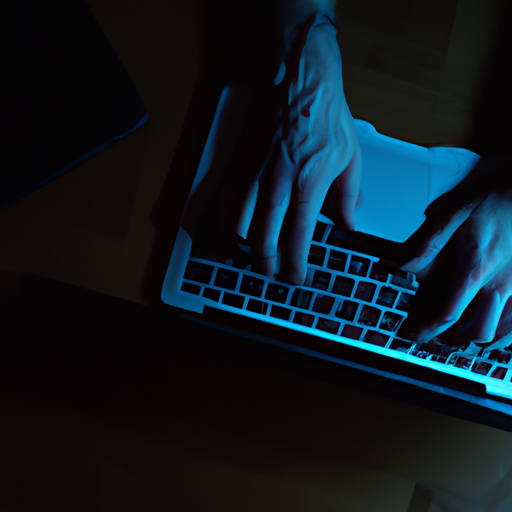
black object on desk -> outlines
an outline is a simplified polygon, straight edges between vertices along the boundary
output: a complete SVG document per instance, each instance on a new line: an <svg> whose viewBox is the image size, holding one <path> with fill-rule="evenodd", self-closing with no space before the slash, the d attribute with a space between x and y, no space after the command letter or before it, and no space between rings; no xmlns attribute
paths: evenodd
<svg viewBox="0 0 512 512"><path fill-rule="evenodd" d="M0 207L7 205L56 178L147 122L148 114L141 97L119 59L100 28L86 3L81 0L50 0L43 2L32 0L20 0L2 8L0 19L0 37L3 41L0 60L2 73L0 88L3 106L1 119L2 137L0 168Z"/></svg>

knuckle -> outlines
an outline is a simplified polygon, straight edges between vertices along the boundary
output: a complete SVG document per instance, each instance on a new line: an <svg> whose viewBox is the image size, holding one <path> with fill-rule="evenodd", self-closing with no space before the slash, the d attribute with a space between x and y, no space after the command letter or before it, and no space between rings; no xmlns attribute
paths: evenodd
<svg viewBox="0 0 512 512"><path fill-rule="evenodd" d="M439 325L448 326L455 324L460 318L460 315L450 312L451 313L446 313L442 315L439 321Z"/></svg>
<svg viewBox="0 0 512 512"><path fill-rule="evenodd" d="M284 207L287 202L287 195L284 191L280 192L273 191L275 192L268 197L262 198L261 202L269 213L269 214L274 215L278 214L280 209Z"/></svg>
<svg viewBox="0 0 512 512"><path fill-rule="evenodd" d="M314 180L312 179L310 170L308 165L305 165L299 174L296 183L296 190L298 202L307 202L308 198L312 184L314 184Z"/></svg>
<svg viewBox="0 0 512 512"><path fill-rule="evenodd" d="M474 206L471 202L471 204L464 205L458 213L460 216L467 217L471 214L474 208Z"/></svg>
<svg viewBox="0 0 512 512"><path fill-rule="evenodd" d="M472 251L468 258L466 278L466 287L470 288L474 288L479 287L480 283L484 283L487 279L487 276L490 270L491 270L489 265L485 264L476 252Z"/></svg>
<svg viewBox="0 0 512 512"><path fill-rule="evenodd" d="M429 239L421 252L427 257L430 257L440 252L444 245L441 240L439 235L437 234Z"/></svg>

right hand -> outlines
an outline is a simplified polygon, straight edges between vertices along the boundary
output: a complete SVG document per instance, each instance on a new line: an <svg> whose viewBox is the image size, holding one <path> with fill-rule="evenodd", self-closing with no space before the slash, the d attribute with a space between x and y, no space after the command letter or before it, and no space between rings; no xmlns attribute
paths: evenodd
<svg viewBox="0 0 512 512"><path fill-rule="evenodd" d="M481 159L467 178L451 191L440 197L428 207L426 221L406 243L416 247L415 257L401 268L416 273L424 280L419 287L413 310L407 321L408 329L416 332L418 341L427 341L446 332L446 342L455 344L488 343L498 346L508 346L512 341L510 320L511 306L509 299L512 295L512 183L509 177L512 166L512 161Z"/></svg>

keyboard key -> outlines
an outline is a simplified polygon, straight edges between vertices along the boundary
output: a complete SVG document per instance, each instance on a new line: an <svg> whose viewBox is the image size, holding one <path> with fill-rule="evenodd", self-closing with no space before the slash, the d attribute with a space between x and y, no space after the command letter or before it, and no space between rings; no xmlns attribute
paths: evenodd
<svg viewBox="0 0 512 512"><path fill-rule="evenodd" d="M388 275L393 274L397 267L388 262L378 261L373 264L370 275L372 279L383 282L387 282Z"/></svg>
<svg viewBox="0 0 512 512"><path fill-rule="evenodd" d="M313 311L327 315L329 315L333 306L335 300L334 297L325 295L318 295L313 306Z"/></svg>
<svg viewBox="0 0 512 512"><path fill-rule="evenodd" d="M343 296L350 297L353 289L355 285L355 281L353 279L342 276L336 276L333 287L333 293Z"/></svg>
<svg viewBox="0 0 512 512"><path fill-rule="evenodd" d="M371 302L376 288L376 285L372 283L361 281L358 286L355 294L355 298L366 301L367 302Z"/></svg>
<svg viewBox="0 0 512 512"><path fill-rule="evenodd" d="M209 288L205 288L203 292L203 297L211 300L218 301L219 301L220 297L220 291L218 290L213 289Z"/></svg>
<svg viewBox="0 0 512 512"><path fill-rule="evenodd" d="M396 270L391 277L390 281L391 283L401 287L406 288L413 290L417 290L417 283L414 278L414 274L409 272L405 272L400 270Z"/></svg>
<svg viewBox="0 0 512 512"><path fill-rule="evenodd" d="M265 315L267 313L268 305L267 303L259 300L253 299L249 299L246 309L249 311Z"/></svg>
<svg viewBox="0 0 512 512"><path fill-rule="evenodd" d="M507 372L507 368L503 367L498 367L492 372L491 377L493 378L503 380L505 377Z"/></svg>
<svg viewBox="0 0 512 512"><path fill-rule="evenodd" d="M313 296L313 292L307 290L301 289L296 289L293 294L291 302L291 305L300 308L305 309L309 309Z"/></svg>
<svg viewBox="0 0 512 512"><path fill-rule="evenodd" d="M447 346L443 344L439 341L434 338L426 343L422 343L421 346L422 350L428 351L431 354L439 354L449 356L452 352L456 351L456 348Z"/></svg>
<svg viewBox="0 0 512 512"><path fill-rule="evenodd" d="M344 273L347 259L347 254L344 252L338 251L331 249L330 252L327 264L328 268Z"/></svg>
<svg viewBox="0 0 512 512"><path fill-rule="evenodd" d="M327 244L337 247L342 247L346 244L345 240L345 234L344 230L335 226L332 226L329 235L327 239Z"/></svg>
<svg viewBox="0 0 512 512"><path fill-rule="evenodd" d="M489 360L495 361L506 364L510 361L511 357L511 354L507 352L502 351L498 349L495 349L490 351L486 351L485 354Z"/></svg>
<svg viewBox="0 0 512 512"><path fill-rule="evenodd" d="M468 359L464 357L459 356L455 358L454 362L454 366L460 368L465 369L469 369L471 365L472 361L472 359Z"/></svg>
<svg viewBox="0 0 512 512"><path fill-rule="evenodd" d="M358 256L352 255L348 268L348 273L364 277L368 276L367 275L370 264L370 260Z"/></svg>
<svg viewBox="0 0 512 512"><path fill-rule="evenodd" d="M329 333L333 334L337 334L338 330L339 330L340 324L339 322L327 319L321 318L319 318L316 325L316 328Z"/></svg>
<svg viewBox="0 0 512 512"><path fill-rule="evenodd" d="M368 330L365 335L363 341L376 345L383 347L386 346L386 345L389 340L389 336L384 335L381 333L377 331Z"/></svg>
<svg viewBox="0 0 512 512"><path fill-rule="evenodd" d="M224 269L225 268L218 268L215 280L215 286L225 289L230 290L234 290L236 287L239 274L236 272Z"/></svg>
<svg viewBox="0 0 512 512"><path fill-rule="evenodd" d="M264 282L263 280L249 275L244 275L240 287L240 292L255 297L261 297L263 288Z"/></svg>
<svg viewBox="0 0 512 512"><path fill-rule="evenodd" d="M399 300L395 308L405 312L408 312L410 307L411 301L413 297L413 295L408 293L402 292L400 296Z"/></svg>
<svg viewBox="0 0 512 512"><path fill-rule="evenodd" d="M484 361L480 361L476 363L475 363L471 371L482 375L487 375L491 369L492 368L492 364Z"/></svg>
<svg viewBox="0 0 512 512"><path fill-rule="evenodd" d="M193 294L198 295L200 294L201 288L200 286L194 284L183 282L181 288L182 291Z"/></svg>
<svg viewBox="0 0 512 512"><path fill-rule="evenodd" d="M429 352L422 350L414 349L411 353L411 355L415 356L422 359L426 359L430 356Z"/></svg>
<svg viewBox="0 0 512 512"><path fill-rule="evenodd" d="M184 278L189 280L205 284L209 284L212 276L213 271L213 267L209 265L202 263L194 261L188 261L185 273Z"/></svg>
<svg viewBox="0 0 512 512"><path fill-rule="evenodd" d="M413 342L402 340L395 338L392 342L390 346L391 349L396 350L400 352L408 353L412 348L414 344Z"/></svg>
<svg viewBox="0 0 512 512"><path fill-rule="evenodd" d="M326 252L326 248L318 245L312 244L309 252L308 259L308 263L313 265L322 266L324 262Z"/></svg>
<svg viewBox="0 0 512 512"><path fill-rule="evenodd" d="M266 299L275 302L281 303L285 303L287 299L289 288L280 284L274 283L268 283L267 290L265 296Z"/></svg>
<svg viewBox="0 0 512 512"><path fill-rule="evenodd" d="M313 323L315 317L309 314L300 312L296 311L298 312L295 312L293 322L307 327L311 327Z"/></svg>
<svg viewBox="0 0 512 512"><path fill-rule="evenodd" d="M292 311L290 309L275 305L272 305L270 313L270 316L280 319L285 320L289 320Z"/></svg>
<svg viewBox="0 0 512 512"><path fill-rule="evenodd" d="M382 287L378 295L376 302L377 304L392 308L396 299L398 292L392 288L388 287Z"/></svg>
<svg viewBox="0 0 512 512"><path fill-rule="evenodd" d="M510 362L512 353L511 355L509 352L501 352L498 356L498 362L501 363L506 364Z"/></svg>
<svg viewBox="0 0 512 512"><path fill-rule="evenodd" d="M330 273L317 270L314 274L312 283L312 287L318 289L322 290L326 290L329 288L331 277Z"/></svg>
<svg viewBox="0 0 512 512"><path fill-rule="evenodd" d="M401 324L405 317L389 312L385 312L381 321L379 328L385 330L393 332L397 332Z"/></svg>
<svg viewBox="0 0 512 512"><path fill-rule="evenodd" d="M361 312L357 321L363 325L372 326L377 326L380 318L381 310L377 308L369 306L364 306Z"/></svg>
<svg viewBox="0 0 512 512"><path fill-rule="evenodd" d="M236 308L243 308L244 302L244 297L242 296L226 292L225 292L223 297L222 299L222 303Z"/></svg>
<svg viewBox="0 0 512 512"><path fill-rule="evenodd" d="M317 222L315 228L313 236L313 240L317 242L321 242L323 241L323 237L325 233L327 226L327 224L319 222Z"/></svg>
<svg viewBox="0 0 512 512"><path fill-rule="evenodd" d="M459 354L461 353L455 353L457 354L452 354L452 356L448 359L448 363L446 364L451 365L460 368L465 369L469 369L473 360L473 358L469 358L464 355Z"/></svg>
<svg viewBox="0 0 512 512"><path fill-rule="evenodd" d="M361 335L363 331L363 329L355 326L354 325L346 324L343 328L341 335L351 339L358 340L359 340Z"/></svg>
<svg viewBox="0 0 512 512"><path fill-rule="evenodd" d="M353 321L356 315L358 306L359 304L355 302L345 300L339 305L335 313L336 316L345 320L349 321Z"/></svg>

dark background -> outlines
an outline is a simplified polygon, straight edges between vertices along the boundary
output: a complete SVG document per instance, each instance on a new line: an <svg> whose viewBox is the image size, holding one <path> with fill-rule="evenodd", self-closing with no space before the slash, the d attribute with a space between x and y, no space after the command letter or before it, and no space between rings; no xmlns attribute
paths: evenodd
<svg viewBox="0 0 512 512"><path fill-rule="evenodd" d="M90 0L91 9L141 93L152 119L149 124L104 152L36 192L0 211L0 301L2 352L0 356L0 509L10 511L42 510L317 510L419 512L430 510L493 510L502 499L508 499L511 462L510 433L446 415L449 403L430 404L437 412L415 405L420 396L403 387L395 398L376 379L365 379L344 369L197 325L153 304L186 194L202 148L224 75L250 82L261 79L245 56L268 63L274 46L261 47L257 22L269 23L262 11L232 27L237 40L245 40L249 46L228 44L231 26L220 10L195 0L185 2ZM339 38L344 60L345 88L354 116L371 120L381 131L424 144L439 142L473 147L474 120L497 109L480 105L495 101L490 80L489 61L503 62L492 49L501 17L500 1L418 2L369 0L362 2L339 1ZM153 207L166 182L157 210Z"/></svg>

